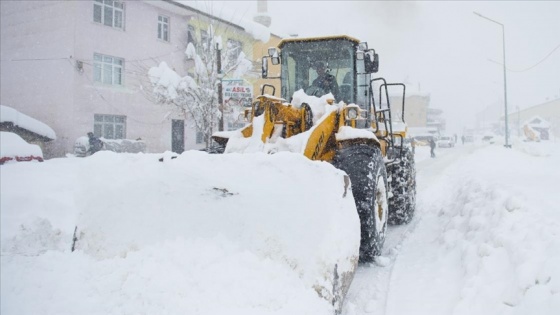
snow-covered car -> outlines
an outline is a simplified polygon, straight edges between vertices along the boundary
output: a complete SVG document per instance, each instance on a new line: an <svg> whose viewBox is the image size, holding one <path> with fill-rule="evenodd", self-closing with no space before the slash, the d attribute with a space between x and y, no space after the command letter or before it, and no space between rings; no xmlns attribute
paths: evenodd
<svg viewBox="0 0 560 315"><path fill-rule="evenodd" d="M482 141L488 143L493 144L495 141L494 136L490 135L486 135L482 137Z"/></svg>
<svg viewBox="0 0 560 315"><path fill-rule="evenodd" d="M146 153L146 144L143 140L139 139L135 140L125 139L111 139L99 138L103 142L103 146L102 150L106 150L115 152L120 153ZM89 140L87 136L84 136L77 138L74 144L74 155L78 157L84 157L90 154L88 151L90 147Z"/></svg>
<svg viewBox="0 0 560 315"><path fill-rule="evenodd" d="M87 155L89 148L89 144L88 137L86 136L82 136L82 137L77 138L74 144L74 155L78 157L84 157Z"/></svg>
<svg viewBox="0 0 560 315"><path fill-rule="evenodd" d="M14 133L10 132L0 132L0 165L1 165L9 161L36 161L43 162L43 154L41 148L37 145L28 143L22 138L18 135Z"/></svg>
<svg viewBox="0 0 560 315"><path fill-rule="evenodd" d="M450 148L455 146L455 141L453 137L449 136L441 136L437 142L437 146L441 148L445 147Z"/></svg>

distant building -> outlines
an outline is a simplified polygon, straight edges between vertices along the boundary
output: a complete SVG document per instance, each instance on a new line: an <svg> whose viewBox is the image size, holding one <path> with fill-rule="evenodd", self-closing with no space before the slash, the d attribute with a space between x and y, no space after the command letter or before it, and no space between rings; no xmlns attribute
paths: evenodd
<svg viewBox="0 0 560 315"><path fill-rule="evenodd" d="M504 129L503 122L500 125L500 116L504 117L503 116L504 111L503 102L496 102L487 106L482 110L475 114L475 120L476 122L474 127L475 131L474 134L480 136L486 134L491 134L504 135L505 127Z"/></svg>
<svg viewBox="0 0 560 315"><path fill-rule="evenodd" d="M546 124L548 128L549 137L556 137L560 136L560 99L553 100L524 109L515 108L518 110L508 113L508 122L510 129L510 134L513 136L522 136L524 133L523 129L526 124L540 124L541 122ZM502 127L504 122L503 115L501 118Z"/></svg>
<svg viewBox="0 0 560 315"><path fill-rule="evenodd" d="M417 131L429 129L431 134L435 133L438 134L445 129L446 125L445 120L442 116L443 112L441 109L431 108L430 105L430 95L422 92L417 89L411 84L405 83L406 87L405 112L404 118L409 128L413 128ZM402 94L398 94L396 90L392 90L390 99L393 118L398 118L402 117Z"/></svg>
<svg viewBox="0 0 560 315"><path fill-rule="evenodd" d="M427 127L431 127L437 129L439 133L442 133L446 128L446 124L445 120L442 116L443 112L443 110L434 108L430 108L428 109L426 125Z"/></svg>
<svg viewBox="0 0 560 315"><path fill-rule="evenodd" d="M430 99L430 95L416 94L408 94L405 104L405 120L410 127L427 127L428 123Z"/></svg>

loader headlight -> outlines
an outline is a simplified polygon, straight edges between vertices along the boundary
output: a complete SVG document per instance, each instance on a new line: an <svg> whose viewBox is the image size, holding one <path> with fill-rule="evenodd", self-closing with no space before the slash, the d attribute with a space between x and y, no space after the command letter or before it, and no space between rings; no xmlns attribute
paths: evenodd
<svg viewBox="0 0 560 315"><path fill-rule="evenodd" d="M356 108L349 108L347 112L348 118L351 119L356 119L358 116L358 109Z"/></svg>

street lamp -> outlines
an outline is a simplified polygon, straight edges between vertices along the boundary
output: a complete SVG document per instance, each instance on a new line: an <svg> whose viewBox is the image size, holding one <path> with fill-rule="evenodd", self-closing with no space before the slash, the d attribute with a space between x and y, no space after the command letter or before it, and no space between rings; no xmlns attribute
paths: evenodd
<svg viewBox="0 0 560 315"><path fill-rule="evenodd" d="M506 67L505 46L505 28L503 24L494 20L484 16L477 12L472 12L475 14L479 16L480 17L495 23L501 26L502 27L503 39L503 61L504 83L504 91L505 113L505 145L503 145L507 148L511 148L511 145L509 143L508 119L507 94L506 71Z"/></svg>

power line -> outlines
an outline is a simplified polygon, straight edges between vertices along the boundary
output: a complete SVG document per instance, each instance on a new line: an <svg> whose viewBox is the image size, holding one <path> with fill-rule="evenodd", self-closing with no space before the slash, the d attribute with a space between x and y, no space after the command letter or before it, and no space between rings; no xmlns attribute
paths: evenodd
<svg viewBox="0 0 560 315"><path fill-rule="evenodd" d="M72 56L68 57L56 58L34 58L12 59L4 59L1 61L11 61L15 62L32 61L51 61L62 60L75 59L81 61L94 61L94 59L77 59ZM170 52L164 54L151 57L148 57L140 59L129 60L122 58L127 62L138 62L143 61L152 60L170 55L178 52L184 50L184 48L177 48L177 49Z"/></svg>
<svg viewBox="0 0 560 315"><path fill-rule="evenodd" d="M95 85L95 84L91 78L84 74L84 76L89 82L100 98L102 100L108 105L116 111L121 114L126 116L128 120L129 119L135 122L146 125L159 125L163 124L165 119L163 121L156 123L146 122L135 119L129 115L127 115L121 110L116 106L112 104L106 99ZM74 65L70 59L68 59L68 61L71 67L74 68Z"/></svg>
<svg viewBox="0 0 560 315"><path fill-rule="evenodd" d="M506 68L508 71L515 72L525 72L530 70L534 68L543 62L551 56L554 52L560 48L560 44L559 44L543 58L539 61L533 65L525 69L521 70L519 70L511 69L506 66ZM489 59L489 61L503 66L503 63L499 62Z"/></svg>
<svg viewBox="0 0 560 315"><path fill-rule="evenodd" d="M11 59L7 60L5 59L1 61L13 61L17 62L26 61L49 61L66 60L70 58L66 57L64 58L38 58L20 59Z"/></svg>

